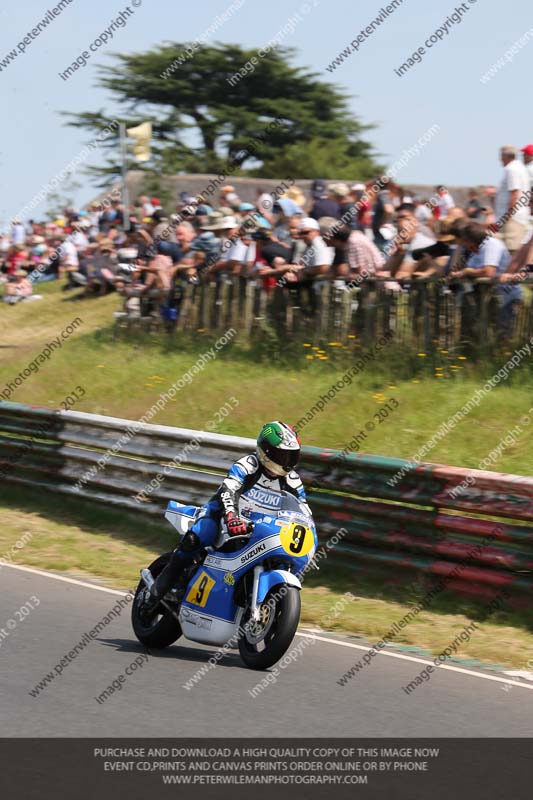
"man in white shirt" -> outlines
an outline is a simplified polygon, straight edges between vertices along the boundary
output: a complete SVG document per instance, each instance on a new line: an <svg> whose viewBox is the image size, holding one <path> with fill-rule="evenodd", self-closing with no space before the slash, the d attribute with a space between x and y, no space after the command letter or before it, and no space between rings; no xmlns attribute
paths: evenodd
<svg viewBox="0 0 533 800"><path fill-rule="evenodd" d="M303 268L300 274L301 277L314 278L326 275L328 273L334 258L334 248L328 246L320 234L320 227L318 221L313 218L307 217L300 222L299 230L301 238L306 246L300 258L300 266Z"/></svg>
<svg viewBox="0 0 533 800"><path fill-rule="evenodd" d="M439 211L439 219L441 220L445 219L448 215L450 211L455 205L454 200L452 196L445 186L441 185L436 188L437 194L439 197L438 205Z"/></svg>
<svg viewBox="0 0 533 800"><path fill-rule="evenodd" d="M68 236L67 241L70 241L75 246L78 253L86 249L89 245L89 241L82 228L82 226L76 223L73 227L73 232Z"/></svg>
<svg viewBox="0 0 533 800"><path fill-rule="evenodd" d="M430 209L428 200L424 200L422 201L417 198L413 198L413 204L415 208L415 216L419 222L423 225L430 226L432 221L432 213Z"/></svg>
<svg viewBox="0 0 533 800"><path fill-rule="evenodd" d="M75 245L68 238L64 238L59 248L60 264L60 275L66 272L72 272L77 270L79 266L78 252Z"/></svg>
<svg viewBox="0 0 533 800"><path fill-rule="evenodd" d="M155 208L150 199L145 195L140 195L135 205L141 209L141 213L143 217L151 217L155 209Z"/></svg>
<svg viewBox="0 0 533 800"><path fill-rule="evenodd" d="M234 274L243 275L254 265L256 257L256 244L245 231L242 235L235 239L227 251L226 256L227 262L229 267Z"/></svg>
<svg viewBox="0 0 533 800"><path fill-rule="evenodd" d="M516 157L516 149L512 146L503 146L500 151L501 161L504 166L503 176L496 197L495 213L500 235L511 255L519 249L528 230L530 213L529 208L531 193L531 180L527 169Z"/></svg>
<svg viewBox="0 0 533 800"><path fill-rule="evenodd" d="M278 284L283 286L292 285L298 292L305 315L312 314L317 310L317 292L323 281L316 285L317 279L325 278L330 272L335 254L335 249L327 245L321 235L319 222L312 217L304 217L299 224L298 230L299 238L302 248L294 247L293 256L294 263L278 265L267 274L281 276Z"/></svg>
<svg viewBox="0 0 533 800"><path fill-rule="evenodd" d="M258 189L255 207L259 212L268 222L272 224L274 220L273 213L273 208L274 200L271 195L261 189Z"/></svg>
<svg viewBox="0 0 533 800"><path fill-rule="evenodd" d="M13 218L11 225L11 233L12 243L15 245L21 245L25 243L26 234L24 226L18 218Z"/></svg>
<svg viewBox="0 0 533 800"><path fill-rule="evenodd" d="M294 268L295 272L289 271L286 277L290 280L294 277L297 281L297 287L299 302L302 306L304 315L310 317L316 313L321 289L325 285L324 280L330 272L335 254L335 249L327 245L321 235L319 222L312 217L304 217L299 224L299 236L305 247L297 257L297 264L289 266L290 271Z"/></svg>

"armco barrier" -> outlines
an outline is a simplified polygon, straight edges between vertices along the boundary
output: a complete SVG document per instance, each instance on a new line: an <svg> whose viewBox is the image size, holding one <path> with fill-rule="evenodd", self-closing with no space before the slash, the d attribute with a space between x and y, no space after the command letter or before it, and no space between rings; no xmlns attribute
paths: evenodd
<svg viewBox="0 0 533 800"><path fill-rule="evenodd" d="M375 570L387 581L406 582L420 573L444 581L447 589L488 598L506 589L518 605L529 603L533 590L533 478L422 463L413 468L405 460L358 454L343 454L332 450L304 446L300 468L323 544L341 527L347 531L329 555L360 574ZM72 411L59 411L0 402L0 474L5 482L81 497L142 512L161 513L169 499L200 505L208 499L233 461L255 448L254 440L142 423ZM165 470L164 480L146 502L138 502L134 497ZM469 475L471 484L455 497L452 493ZM166 466L182 454L180 466Z"/></svg>

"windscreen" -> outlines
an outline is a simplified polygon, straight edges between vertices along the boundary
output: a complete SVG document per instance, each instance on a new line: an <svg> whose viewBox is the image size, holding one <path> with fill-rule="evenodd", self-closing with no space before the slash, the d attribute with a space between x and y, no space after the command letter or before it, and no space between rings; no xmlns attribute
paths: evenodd
<svg viewBox="0 0 533 800"><path fill-rule="evenodd" d="M295 496L289 493L284 491L282 494L282 501L280 506L279 511L292 512L297 512L306 516L309 516L307 509L302 504Z"/></svg>

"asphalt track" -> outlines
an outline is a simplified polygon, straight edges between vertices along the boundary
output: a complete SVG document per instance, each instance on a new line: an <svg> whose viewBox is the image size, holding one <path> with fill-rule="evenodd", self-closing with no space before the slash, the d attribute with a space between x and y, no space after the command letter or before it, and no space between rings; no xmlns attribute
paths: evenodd
<svg viewBox="0 0 533 800"><path fill-rule="evenodd" d="M492 737L532 736L533 686L478 670L439 669L410 696L401 689L425 667L426 660L407 656L379 655L343 687L336 680L364 655L365 642L326 634L317 635L301 630L294 643L307 642L299 657L281 671L277 681L253 698L249 693L267 673L253 672L242 665L237 652L230 652L189 691L182 687L216 650L181 639L166 651L149 653L143 664L126 679L121 688L101 704L95 698L145 652L131 632L129 604L36 698L29 694L48 672L107 614L122 594L17 567L1 566L0 628L5 628L0 641L1 692L0 703L3 736L72 737L126 736L133 737L225 736ZM5 625L33 594L41 603L10 630Z"/></svg>

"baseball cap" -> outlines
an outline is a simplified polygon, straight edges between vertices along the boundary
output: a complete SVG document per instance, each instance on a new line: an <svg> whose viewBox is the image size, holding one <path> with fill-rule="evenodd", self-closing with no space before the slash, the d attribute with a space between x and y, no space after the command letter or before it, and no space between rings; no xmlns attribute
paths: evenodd
<svg viewBox="0 0 533 800"><path fill-rule="evenodd" d="M522 152L527 155L532 156L533 156L533 144L529 144L522 148L521 147L521 152Z"/></svg>
<svg viewBox="0 0 533 800"><path fill-rule="evenodd" d="M320 179L317 179L312 182L311 187L311 193L314 199L319 199L322 195L326 193L327 185L325 181Z"/></svg>
<svg viewBox="0 0 533 800"><path fill-rule="evenodd" d="M351 186L351 190L354 191L365 191L366 188L364 183L356 183Z"/></svg>
<svg viewBox="0 0 533 800"><path fill-rule="evenodd" d="M311 217L307 217L302 219L299 226L299 230L320 230L320 227L318 221Z"/></svg>

